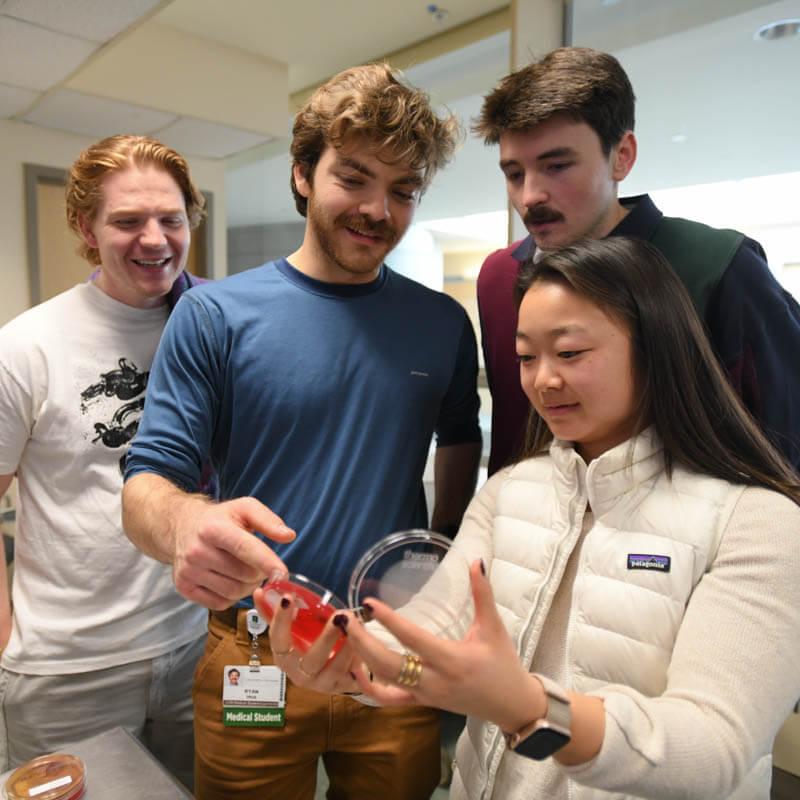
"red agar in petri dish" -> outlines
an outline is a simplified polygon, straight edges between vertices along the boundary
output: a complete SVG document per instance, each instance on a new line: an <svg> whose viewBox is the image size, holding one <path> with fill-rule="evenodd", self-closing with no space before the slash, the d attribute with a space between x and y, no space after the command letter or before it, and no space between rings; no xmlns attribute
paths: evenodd
<svg viewBox="0 0 800 800"><path fill-rule="evenodd" d="M292 575L288 578L273 580L263 586L263 595L264 601L261 608L268 620L272 620L275 609L284 595L293 595L295 600L295 615L291 628L292 644L296 650L305 653L319 636L331 616L345 607L343 602L333 594L301 575ZM331 650L333 655L344 646L344 638L340 638Z"/></svg>

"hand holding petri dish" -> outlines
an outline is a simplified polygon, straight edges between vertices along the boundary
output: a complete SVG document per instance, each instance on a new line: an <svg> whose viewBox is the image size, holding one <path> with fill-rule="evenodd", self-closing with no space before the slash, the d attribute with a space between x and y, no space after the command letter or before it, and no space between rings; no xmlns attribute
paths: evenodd
<svg viewBox="0 0 800 800"><path fill-rule="evenodd" d="M291 630L292 644L295 650L305 654L321 633L330 617L338 611L348 608L358 614L366 598L375 597L395 609L402 607L427 583L451 546L451 540L436 532L424 529L412 529L393 533L378 542L363 555L352 572L348 588L348 606L329 590L303 575L283 572L275 572L263 586L264 595L261 609L270 622L283 595L290 594L294 596L296 610ZM332 651L332 656L345 644L342 637Z"/></svg>
<svg viewBox="0 0 800 800"><path fill-rule="evenodd" d="M328 621L336 612L345 608L345 603L333 593L305 576L295 573L275 572L263 586L263 604L261 608L270 623L282 597L289 594L294 596L295 614L291 628L292 646L296 650L304 654L319 636ZM337 652L344 645L344 640L340 639L332 652Z"/></svg>

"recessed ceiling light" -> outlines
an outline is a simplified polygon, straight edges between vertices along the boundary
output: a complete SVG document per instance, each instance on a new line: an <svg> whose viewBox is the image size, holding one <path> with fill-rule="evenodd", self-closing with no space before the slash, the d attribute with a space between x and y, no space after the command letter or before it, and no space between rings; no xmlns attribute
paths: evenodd
<svg viewBox="0 0 800 800"><path fill-rule="evenodd" d="M795 36L800 34L800 19L796 18L792 18L775 21L762 26L758 29L754 35L754 39L770 41Z"/></svg>
<svg viewBox="0 0 800 800"><path fill-rule="evenodd" d="M674 143L680 144L684 143L688 140L688 136L683 133L678 133L671 136L671 141Z"/></svg>

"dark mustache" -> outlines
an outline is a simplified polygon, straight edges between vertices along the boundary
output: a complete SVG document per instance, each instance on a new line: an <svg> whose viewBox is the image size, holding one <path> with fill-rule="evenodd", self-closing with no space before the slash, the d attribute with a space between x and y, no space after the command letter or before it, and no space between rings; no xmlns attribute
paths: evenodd
<svg viewBox="0 0 800 800"><path fill-rule="evenodd" d="M559 221L563 219L562 215L546 206L539 205L528 209L525 214L523 220L526 225L547 223Z"/></svg>
<svg viewBox="0 0 800 800"><path fill-rule="evenodd" d="M349 217L343 220L343 224L348 227L352 227L371 235L378 236L387 239L392 239L395 235L395 229L383 220L375 222L366 217L360 216L358 217Z"/></svg>

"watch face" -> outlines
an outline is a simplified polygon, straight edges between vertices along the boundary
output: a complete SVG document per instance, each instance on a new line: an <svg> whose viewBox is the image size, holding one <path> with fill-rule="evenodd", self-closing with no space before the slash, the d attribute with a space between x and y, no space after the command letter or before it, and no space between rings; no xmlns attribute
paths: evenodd
<svg viewBox="0 0 800 800"><path fill-rule="evenodd" d="M570 742L570 736L564 732L553 727L543 726L535 731L515 748L514 752L536 760L542 760L552 755Z"/></svg>

